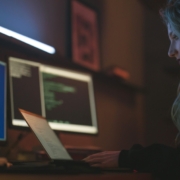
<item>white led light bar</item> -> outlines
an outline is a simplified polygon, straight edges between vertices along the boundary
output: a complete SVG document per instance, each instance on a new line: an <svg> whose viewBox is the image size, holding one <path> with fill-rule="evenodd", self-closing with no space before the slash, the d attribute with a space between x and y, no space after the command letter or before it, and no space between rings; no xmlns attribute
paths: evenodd
<svg viewBox="0 0 180 180"><path fill-rule="evenodd" d="M1 33L14 38L19 40L30 45L42 50L48 53L53 54L55 53L55 48L53 47L43 43L30 38L20 34L12 31L0 26L0 33Z"/></svg>

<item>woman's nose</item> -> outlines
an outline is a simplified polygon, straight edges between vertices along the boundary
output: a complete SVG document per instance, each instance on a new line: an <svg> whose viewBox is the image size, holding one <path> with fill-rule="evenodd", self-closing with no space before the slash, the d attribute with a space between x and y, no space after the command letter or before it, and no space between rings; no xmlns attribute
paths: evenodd
<svg viewBox="0 0 180 180"><path fill-rule="evenodd" d="M171 57L176 57L176 56L178 52L176 49L176 48L171 45L170 46L168 52L168 56Z"/></svg>

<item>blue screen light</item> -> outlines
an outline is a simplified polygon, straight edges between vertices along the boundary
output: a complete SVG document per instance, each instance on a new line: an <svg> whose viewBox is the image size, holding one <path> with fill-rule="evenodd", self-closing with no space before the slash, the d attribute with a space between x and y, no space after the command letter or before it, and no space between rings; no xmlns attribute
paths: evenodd
<svg viewBox="0 0 180 180"><path fill-rule="evenodd" d="M4 63L0 62L0 141L5 141L6 139L6 65Z"/></svg>

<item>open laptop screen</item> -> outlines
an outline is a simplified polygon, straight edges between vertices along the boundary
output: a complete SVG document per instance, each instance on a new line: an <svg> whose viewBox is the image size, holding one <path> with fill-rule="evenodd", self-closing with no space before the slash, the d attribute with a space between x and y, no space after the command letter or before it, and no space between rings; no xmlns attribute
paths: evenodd
<svg viewBox="0 0 180 180"><path fill-rule="evenodd" d="M46 119L45 119L41 116L37 115L27 111L20 109L20 111L22 114L27 123L34 133L40 142L41 143L51 159L52 160L64 159L65 160L72 160L72 159L62 144L57 137L54 132L50 127Z"/></svg>

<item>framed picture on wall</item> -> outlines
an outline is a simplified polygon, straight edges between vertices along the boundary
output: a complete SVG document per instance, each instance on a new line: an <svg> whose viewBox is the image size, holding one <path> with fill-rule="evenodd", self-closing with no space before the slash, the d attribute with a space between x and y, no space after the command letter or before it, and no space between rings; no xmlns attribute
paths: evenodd
<svg viewBox="0 0 180 180"><path fill-rule="evenodd" d="M73 62L74 62L90 69L96 71L100 70L99 40L98 31L97 12L93 9L83 4L76 0L71 0L71 42L72 56Z"/></svg>

